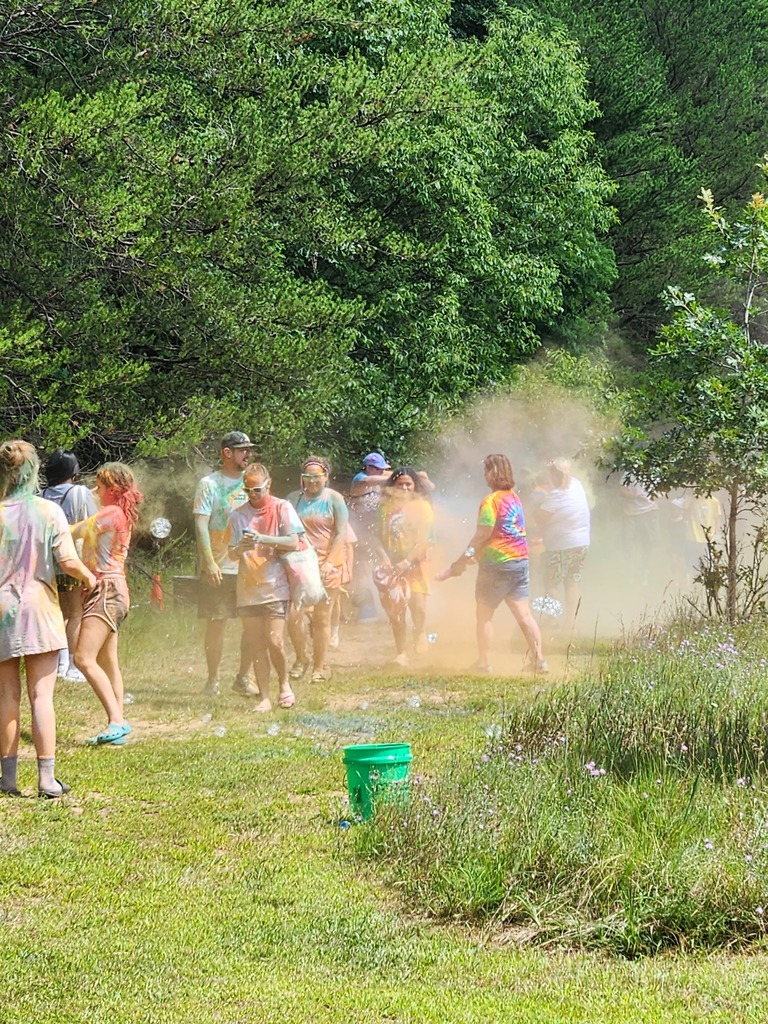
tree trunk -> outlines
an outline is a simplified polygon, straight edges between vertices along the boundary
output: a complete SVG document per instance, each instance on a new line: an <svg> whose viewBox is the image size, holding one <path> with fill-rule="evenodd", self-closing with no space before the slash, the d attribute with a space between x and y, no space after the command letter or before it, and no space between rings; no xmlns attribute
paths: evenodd
<svg viewBox="0 0 768 1024"><path fill-rule="evenodd" d="M734 624L737 617L737 522L739 507L738 497L739 487L738 482L731 482L729 489L727 571L727 611L729 624Z"/></svg>

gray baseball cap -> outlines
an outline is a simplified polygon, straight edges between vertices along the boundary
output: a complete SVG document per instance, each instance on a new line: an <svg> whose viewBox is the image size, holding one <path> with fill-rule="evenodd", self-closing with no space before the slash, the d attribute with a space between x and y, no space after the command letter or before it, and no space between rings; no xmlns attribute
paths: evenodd
<svg viewBox="0 0 768 1024"><path fill-rule="evenodd" d="M230 431L222 438L220 446L222 450L226 448L232 449L245 448L250 448L254 446L246 433L239 431Z"/></svg>

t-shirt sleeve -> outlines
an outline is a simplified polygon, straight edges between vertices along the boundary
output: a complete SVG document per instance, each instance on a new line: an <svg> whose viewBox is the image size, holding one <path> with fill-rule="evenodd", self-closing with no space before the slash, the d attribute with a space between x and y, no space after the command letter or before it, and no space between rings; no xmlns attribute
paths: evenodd
<svg viewBox="0 0 768 1024"><path fill-rule="evenodd" d="M281 505L279 530L281 535L287 536L292 534L296 534L300 535L305 533L305 529L296 510L290 502L284 501Z"/></svg>
<svg viewBox="0 0 768 1024"><path fill-rule="evenodd" d="M94 522L94 529L100 533L125 529L127 525L125 514L118 506L110 505L98 510L92 518Z"/></svg>
<svg viewBox="0 0 768 1024"><path fill-rule="evenodd" d="M495 505L493 499L493 494L489 494L481 503L479 509L477 524L479 526L491 527L495 526L497 517Z"/></svg>
<svg viewBox="0 0 768 1024"><path fill-rule="evenodd" d="M55 560L59 563L77 558L77 552L64 512L57 506L51 506L51 522L52 544Z"/></svg>
<svg viewBox="0 0 768 1024"><path fill-rule="evenodd" d="M341 495L336 492L331 495L331 505L333 512L336 533L345 533L349 519L349 511L345 501Z"/></svg>
<svg viewBox="0 0 768 1024"><path fill-rule="evenodd" d="M72 522L75 523L82 521L97 513L97 506L96 501L90 489L83 485L75 485L71 492L71 506Z"/></svg>
<svg viewBox="0 0 768 1024"><path fill-rule="evenodd" d="M198 483L193 502L193 514L200 515L210 516L214 508L215 489L210 479L204 478Z"/></svg>

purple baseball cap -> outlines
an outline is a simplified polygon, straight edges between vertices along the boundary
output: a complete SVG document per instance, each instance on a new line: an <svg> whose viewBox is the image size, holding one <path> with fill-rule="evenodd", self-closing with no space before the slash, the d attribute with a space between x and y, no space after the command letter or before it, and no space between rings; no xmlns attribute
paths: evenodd
<svg viewBox="0 0 768 1024"><path fill-rule="evenodd" d="M364 457L363 462L364 466L371 466L378 469L383 470L391 469L391 467L380 453L376 452L371 452Z"/></svg>

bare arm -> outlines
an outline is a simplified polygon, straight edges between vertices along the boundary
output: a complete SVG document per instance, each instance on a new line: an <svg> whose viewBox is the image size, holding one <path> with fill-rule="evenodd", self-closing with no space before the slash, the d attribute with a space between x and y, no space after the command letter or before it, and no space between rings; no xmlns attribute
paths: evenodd
<svg viewBox="0 0 768 1024"><path fill-rule="evenodd" d="M203 571L208 575L210 582L214 585L220 585L222 576L221 571L214 558L211 547L209 528L210 515L195 514L195 533L200 563Z"/></svg>
<svg viewBox="0 0 768 1024"><path fill-rule="evenodd" d="M96 578L92 572L85 566L79 558L75 557L58 560L58 564L61 570L68 575L73 577L84 583L88 589L93 589L97 583Z"/></svg>

